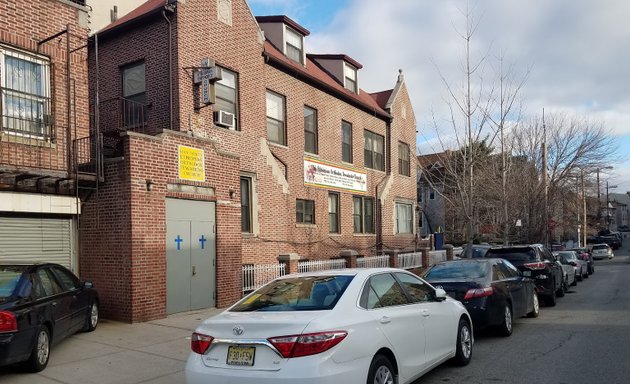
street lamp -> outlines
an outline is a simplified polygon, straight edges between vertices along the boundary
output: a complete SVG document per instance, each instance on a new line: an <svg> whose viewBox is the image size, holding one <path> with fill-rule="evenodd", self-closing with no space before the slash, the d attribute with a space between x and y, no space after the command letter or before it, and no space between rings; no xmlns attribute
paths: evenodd
<svg viewBox="0 0 630 384"><path fill-rule="evenodd" d="M617 185L609 185L607 179L606 184L606 222L608 231L610 231L610 227L611 217L609 204L609 189L613 189L617 188Z"/></svg>
<svg viewBox="0 0 630 384"><path fill-rule="evenodd" d="M600 190L601 192L600 185L600 178L599 176L600 170L609 170L614 168L611 166L606 166L604 167L598 168L596 169L597 177L597 198L598 204L597 209L598 225L601 224L601 196Z"/></svg>

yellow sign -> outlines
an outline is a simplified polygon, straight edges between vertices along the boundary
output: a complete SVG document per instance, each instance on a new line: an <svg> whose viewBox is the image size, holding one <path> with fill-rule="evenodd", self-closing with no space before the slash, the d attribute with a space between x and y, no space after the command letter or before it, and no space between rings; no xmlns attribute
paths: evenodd
<svg viewBox="0 0 630 384"><path fill-rule="evenodd" d="M180 145L178 146L179 172L179 178L181 179L195 181L205 181L205 173L204 154L203 150Z"/></svg>

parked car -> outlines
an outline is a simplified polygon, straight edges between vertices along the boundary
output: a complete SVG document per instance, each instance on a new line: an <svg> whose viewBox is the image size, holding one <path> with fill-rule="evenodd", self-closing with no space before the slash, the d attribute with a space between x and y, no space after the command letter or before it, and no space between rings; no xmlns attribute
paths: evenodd
<svg viewBox="0 0 630 384"><path fill-rule="evenodd" d="M41 371L47 366L52 346L79 331L93 331L98 325L98 295L91 282L81 282L73 273L63 266L55 264L36 264L2 263L0 267L0 366L16 363L23 363L28 370L35 372Z"/></svg>
<svg viewBox="0 0 630 384"><path fill-rule="evenodd" d="M388 268L366 268L315 272L283 276L253 292L220 314L204 321L192 335L190 353L185 370L186 382L190 384L207 383L267 384L272 383L342 383L347 384L410 383L432 368L451 358L460 365L468 364L472 356L473 345L472 322L463 304L447 296L444 290L436 289L420 278L404 270Z"/></svg>
<svg viewBox="0 0 630 384"><path fill-rule="evenodd" d="M551 252L545 247L538 244L532 245L496 247L491 248L485 255L486 258L502 258L507 260L523 272L524 277L530 277L535 281L537 295L544 297L547 304L551 306L556 306L556 297L560 297L564 296L563 281L563 271L561 266Z"/></svg>
<svg viewBox="0 0 630 384"><path fill-rule="evenodd" d="M589 276L588 273L588 265L586 261L579 259L576 252L572 251L561 251L563 252L558 252L556 256L561 257L567 261L570 265L574 267L576 281L581 281Z"/></svg>
<svg viewBox="0 0 630 384"><path fill-rule="evenodd" d="M484 257L486 252L491 248L492 248L492 245L488 244L473 244L472 247L472 258L482 258ZM467 245L462 246L462 252L460 253L459 258L465 258L468 256L466 255L467 249Z"/></svg>
<svg viewBox="0 0 630 384"><path fill-rule="evenodd" d="M612 259L614 256L613 252L611 248L608 244L603 243L592 245L591 252L593 259L597 260L606 259L604 258Z"/></svg>
<svg viewBox="0 0 630 384"><path fill-rule="evenodd" d="M589 275L593 274L595 269L593 257L591 253L588 248L575 248L571 251L575 251L579 259L583 260L587 262L588 269L588 273Z"/></svg>
<svg viewBox="0 0 630 384"><path fill-rule="evenodd" d="M560 253L557 257L563 269L565 281L565 291L567 291L569 286L577 286L577 266L571 263L567 258L567 257Z"/></svg>
<svg viewBox="0 0 630 384"><path fill-rule="evenodd" d="M524 316L537 317L539 312L538 298L533 280L524 276L520 271L507 260L482 258L484 259L468 259L443 262L432 266L423 274L423 278L434 286L441 287L452 297L462 302L465 306L472 318L475 329L482 329L490 326L497 327L501 335L508 336L512 335L513 319Z"/></svg>
<svg viewBox="0 0 630 384"><path fill-rule="evenodd" d="M599 236L599 241L608 245L614 250L616 250L620 248L622 243L619 237L613 234L609 234L611 235Z"/></svg>

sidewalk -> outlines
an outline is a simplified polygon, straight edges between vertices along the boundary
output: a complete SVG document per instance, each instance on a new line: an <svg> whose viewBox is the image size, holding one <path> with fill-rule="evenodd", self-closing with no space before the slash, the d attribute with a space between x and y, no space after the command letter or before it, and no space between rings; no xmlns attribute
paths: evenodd
<svg viewBox="0 0 630 384"><path fill-rule="evenodd" d="M210 309L173 315L166 318L145 323L131 324L102 320L95 331L91 333L79 333L65 340L52 349L48 368L37 374L24 373L15 368L0 368L0 382L4 384L132 384L140 383L159 384L184 383L183 369L190 350L190 337L193 330L205 319L222 311L215 309Z"/></svg>

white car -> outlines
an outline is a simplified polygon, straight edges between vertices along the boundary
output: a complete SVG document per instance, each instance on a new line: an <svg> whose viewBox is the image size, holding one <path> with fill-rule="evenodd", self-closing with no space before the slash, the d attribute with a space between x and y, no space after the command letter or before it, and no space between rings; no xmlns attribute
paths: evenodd
<svg viewBox="0 0 630 384"><path fill-rule="evenodd" d="M443 362L451 359L459 365L469 364L472 355L473 337L471 317L459 301L449 298L442 289L436 289L415 275L401 269L379 268L375 269L349 269L288 275L275 280L244 298L220 314L204 321L193 333L191 343L192 352L187 360L185 375L187 384L213 383L266 384L298 383L305 384L378 384L409 383Z"/></svg>
<svg viewBox="0 0 630 384"><path fill-rule="evenodd" d="M601 243L603 244L596 244L592 246L591 252L593 259L594 259L598 260L607 258L611 260L614 256L613 252L611 247L607 244Z"/></svg>

